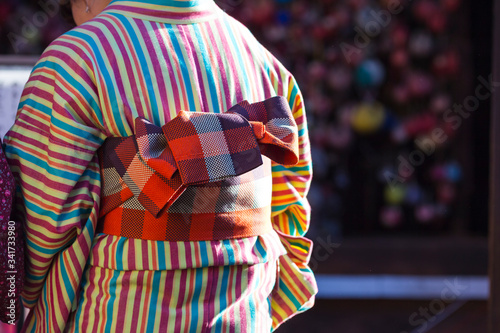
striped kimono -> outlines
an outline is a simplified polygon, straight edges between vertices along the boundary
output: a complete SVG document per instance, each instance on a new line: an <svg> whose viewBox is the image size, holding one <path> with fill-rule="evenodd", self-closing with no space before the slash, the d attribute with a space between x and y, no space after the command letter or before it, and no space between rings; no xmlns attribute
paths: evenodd
<svg viewBox="0 0 500 333"><path fill-rule="evenodd" d="M317 287L308 263L311 252L311 241L303 237L309 227L310 209L306 198L312 174L311 158L303 99L293 77L242 25L227 15L210 0L115 0L96 18L62 35L47 48L34 68L22 96L15 124L5 137L6 154L18 185L17 219L24 221L27 247L26 278L22 301L30 310L23 332L263 332L276 329L284 320L313 306ZM107 138L133 136L135 119L141 117L160 127L175 118L181 110L214 113L222 113L241 101L257 102L274 96L283 96L287 100L298 128L299 163L292 167L285 167L266 159L262 167L269 171L269 181L263 184L262 198L269 201L271 231L256 236L215 240L166 241L124 237L100 232L99 228L103 181L98 151Z"/></svg>

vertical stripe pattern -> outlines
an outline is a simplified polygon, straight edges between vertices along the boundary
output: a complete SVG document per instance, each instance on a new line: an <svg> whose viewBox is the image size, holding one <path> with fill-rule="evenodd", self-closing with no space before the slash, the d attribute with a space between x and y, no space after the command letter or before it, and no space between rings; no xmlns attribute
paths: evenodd
<svg viewBox="0 0 500 333"><path fill-rule="evenodd" d="M262 332L262 327L271 324L273 330L288 318L311 307L317 290L313 274L307 265L311 252L311 242L304 237L310 222L310 209L306 198L312 174L310 151L303 100L294 78L241 24L228 16L210 0L114 0L99 16L56 39L44 52L34 68L21 99L15 124L5 138L6 154L18 185L16 219L23 222L26 233L27 273L23 301L31 310L23 328L25 332L56 332L70 331L93 332L167 331L178 332ZM144 241L96 233L102 189L97 151L107 137L126 137L134 134L134 118L143 117L157 126L162 126L176 116L180 110L219 113L244 100L254 103L278 95L286 98L298 127L300 162L291 168L272 163L272 212L270 216L274 230L269 234L229 241L187 242Z"/></svg>
<svg viewBox="0 0 500 333"><path fill-rule="evenodd" d="M86 270L77 308L71 315L66 326L66 332L226 332L230 333L251 332L265 332L271 330L270 305L268 296L272 293L276 279L276 261L250 265L216 266L178 270L131 270L119 271L93 266Z"/></svg>

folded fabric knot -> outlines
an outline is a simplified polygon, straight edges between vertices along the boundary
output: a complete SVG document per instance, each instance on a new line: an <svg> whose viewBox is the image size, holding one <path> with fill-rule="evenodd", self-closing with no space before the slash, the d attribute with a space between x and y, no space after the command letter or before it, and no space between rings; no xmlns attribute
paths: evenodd
<svg viewBox="0 0 500 333"><path fill-rule="evenodd" d="M230 108L226 113L231 113L238 114L248 120L253 127L255 134L257 138L261 154L266 156L278 164L287 165L294 165L298 163L299 159L298 136L298 129L287 101L284 97L276 96L265 100L261 102L249 104L246 100ZM257 132L261 134L261 137L257 136Z"/></svg>
<svg viewBox="0 0 500 333"><path fill-rule="evenodd" d="M100 216L103 216L124 203L131 209L147 210L156 218L181 195L187 186L213 182L241 175L263 164L261 154L280 164L293 165L297 163L299 158L298 145L298 130L286 99L282 97L274 97L252 105L245 101L233 106L226 112L221 114L180 111L178 115L161 128L142 118L135 119L135 135L121 138L115 137L107 139L99 151L99 155L103 177L103 197Z"/></svg>

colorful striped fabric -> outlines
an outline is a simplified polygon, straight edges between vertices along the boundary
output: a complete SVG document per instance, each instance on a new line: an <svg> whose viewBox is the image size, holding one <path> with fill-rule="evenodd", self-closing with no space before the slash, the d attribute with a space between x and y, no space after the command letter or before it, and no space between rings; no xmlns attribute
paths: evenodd
<svg viewBox="0 0 500 333"><path fill-rule="evenodd" d="M89 267L82 282L86 287L82 289L78 310L71 315L66 331L101 332L228 332L236 333L245 332L269 332L272 324L269 314L268 295L272 293L276 275L274 261L252 265L226 266L213 266L193 269L164 271L113 271L97 266ZM96 287L104 283L105 289L122 291L117 295L100 297L96 295Z"/></svg>
<svg viewBox="0 0 500 333"><path fill-rule="evenodd" d="M278 236L267 234L257 239L239 239L222 241L215 245L213 242L200 242L197 247L192 244L171 242L165 248L150 241L120 237L106 240L117 254L103 260L101 251L109 249L106 245L93 247L89 268L85 272L84 280L76 310L70 317L66 330L70 332L175 332L269 332L272 324L269 314L269 296L273 291L276 280L276 259L284 252L276 252L279 248L259 249L263 252L256 251L258 242L266 243L279 242ZM130 254L131 248L138 252L133 258L128 258L127 266L123 267L124 260L119 257L123 250ZM95 244L99 243L106 236L102 234L97 237ZM101 289L113 291L103 294Z"/></svg>
<svg viewBox="0 0 500 333"><path fill-rule="evenodd" d="M23 329L27 332L94 331L88 327L101 327L104 332L116 332L105 325L122 325L124 333L132 325L162 327L161 317L168 316L169 331L174 332L178 324L187 332L210 330L216 332L240 331L235 325L248 325L244 331L261 332L267 315L274 330L287 318L312 306L317 289L313 275L307 264L311 253L311 242L303 237L309 225L310 209L306 198L312 173L311 160L303 100L294 79L278 61L260 45L246 28L228 16L211 1L157 0L127 1L115 0L99 16L61 36L45 51L33 71L22 96L16 121L5 140L6 154L18 184L17 219L25 223L27 246L27 275L23 301L31 310ZM157 126L163 126L182 110L219 113L244 100L254 103L275 96L286 97L298 128L299 140L299 163L291 168L273 163L267 166L272 172L271 219L274 231L269 234L229 241L183 242L145 241L97 233L102 186L97 151L107 137L125 137L134 134L134 119L141 116ZM276 283L270 283L272 267L276 261L280 265ZM260 328L247 322L254 314L259 317ZM89 312L89 301L101 307L97 314ZM144 312L155 303L163 313ZM200 307L205 299L215 301L207 309ZM245 306L230 307L241 296ZM170 298L167 304L148 291ZM252 305L252 301L262 302L265 293L268 304ZM92 316L92 322L85 323L80 316ZM126 308L114 309L126 299ZM216 326L199 324L207 320ZM259 296L258 286L266 286ZM182 294L179 287L188 286Z"/></svg>

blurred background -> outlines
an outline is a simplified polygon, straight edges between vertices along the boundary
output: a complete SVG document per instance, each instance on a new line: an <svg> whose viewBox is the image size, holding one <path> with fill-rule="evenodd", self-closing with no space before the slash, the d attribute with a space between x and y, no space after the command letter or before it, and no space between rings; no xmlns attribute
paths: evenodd
<svg viewBox="0 0 500 333"><path fill-rule="evenodd" d="M320 291L314 308L284 324L277 332L390 332L486 332L488 290L487 259L490 97L495 85L491 83L492 0L217 0L218 5L245 25L296 77L305 99L314 165L314 179L308 196L313 210L311 228L307 236L316 243L310 263L318 277ZM0 135L4 135L13 119L22 87L36 58L51 41L72 27L62 17L54 0L1 0L0 8Z"/></svg>

